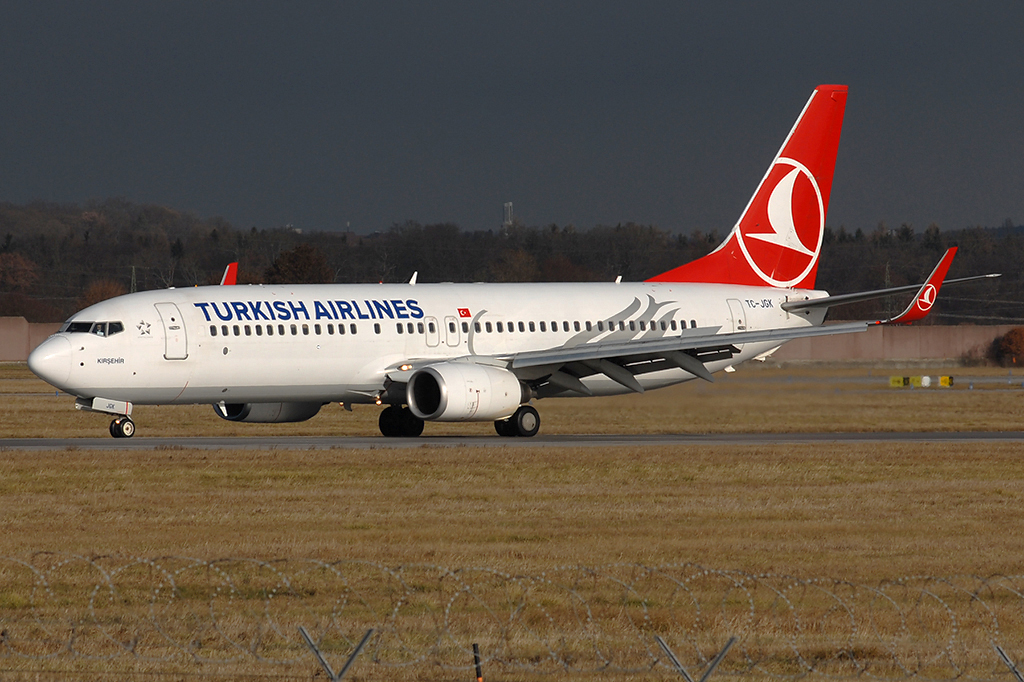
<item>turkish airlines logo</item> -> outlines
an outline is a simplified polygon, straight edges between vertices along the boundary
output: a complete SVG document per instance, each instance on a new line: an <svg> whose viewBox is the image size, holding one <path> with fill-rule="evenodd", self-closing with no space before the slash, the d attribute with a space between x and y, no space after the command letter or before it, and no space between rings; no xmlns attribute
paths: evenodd
<svg viewBox="0 0 1024 682"><path fill-rule="evenodd" d="M928 283L923 289L916 303L917 308L923 312L928 312L933 306L935 302L937 294L936 287L932 284Z"/></svg>
<svg viewBox="0 0 1024 682"><path fill-rule="evenodd" d="M822 197L816 180L807 168L799 162L788 158L779 158L769 172L740 222L737 232L739 245L748 263L761 278L773 286L786 287L799 283L810 273L817 261L821 247L825 215Z"/></svg>

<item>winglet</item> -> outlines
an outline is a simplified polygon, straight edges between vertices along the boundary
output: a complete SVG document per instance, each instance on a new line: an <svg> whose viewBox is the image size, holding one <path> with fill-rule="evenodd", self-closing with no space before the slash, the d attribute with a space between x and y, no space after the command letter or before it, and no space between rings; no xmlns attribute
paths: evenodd
<svg viewBox="0 0 1024 682"><path fill-rule="evenodd" d="M226 268L220 284L223 285L236 285L237 281L238 262L233 262L228 264Z"/></svg>
<svg viewBox="0 0 1024 682"><path fill-rule="evenodd" d="M944 255L918 292L913 301L903 313L888 320L880 321L877 324L906 324L923 319L929 313L935 302L957 250L957 247L951 247Z"/></svg>

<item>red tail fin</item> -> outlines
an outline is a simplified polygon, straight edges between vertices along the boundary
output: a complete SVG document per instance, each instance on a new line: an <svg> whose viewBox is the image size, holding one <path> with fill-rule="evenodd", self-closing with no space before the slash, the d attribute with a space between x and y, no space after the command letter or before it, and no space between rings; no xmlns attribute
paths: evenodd
<svg viewBox="0 0 1024 682"><path fill-rule="evenodd" d="M658 282L705 282L784 287L813 288L816 274L847 95L847 85L821 85L816 88L736 225L722 244L709 255L647 280Z"/></svg>

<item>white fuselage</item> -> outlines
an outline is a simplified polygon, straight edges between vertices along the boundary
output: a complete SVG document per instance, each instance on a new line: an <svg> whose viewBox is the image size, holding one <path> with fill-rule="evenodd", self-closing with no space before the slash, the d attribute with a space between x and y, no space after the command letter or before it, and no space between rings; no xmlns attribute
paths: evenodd
<svg viewBox="0 0 1024 682"><path fill-rule="evenodd" d="M670 337L694 325L726 332L820 325L824 313L792 316L780 307L787 299L823 296L825 292L718 284L670 283L567 283L563 284L490 284L272 285L216 286L148 291L118 297L86 308L68 321L72 329L51 337L45 379L59 388L84 399L98 396L140 404L275 402L374 402L386 385L386 377L404 364L422 365L461 357L497 363L516 353L599 343ZM670 368L637 376L644 389L661 387L695 378L683 369ZM734 358L707 363L714 372L763 354L778 346L778 342L746 343ZM595 396L629 392L620 384L599 373L582 379ZM103 336L85 330L88 322L120 322L124 330Z"/></svg>

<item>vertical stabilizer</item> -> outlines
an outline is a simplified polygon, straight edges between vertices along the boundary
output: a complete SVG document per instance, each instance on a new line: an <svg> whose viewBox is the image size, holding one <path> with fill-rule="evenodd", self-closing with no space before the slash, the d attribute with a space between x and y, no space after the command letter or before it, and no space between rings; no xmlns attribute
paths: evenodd
<svg viewBox="0 0 1024 682"><path fill-rule="evenodd" d="M658 282L704 282L799 288L813 288L818 264L847 94L847 85L821 85L816 88L737 223L722 244L711 254L647 280Z"/></svg>

